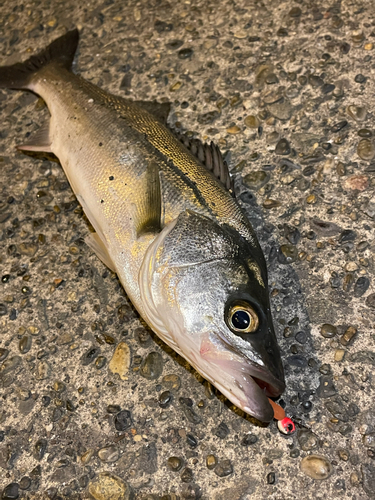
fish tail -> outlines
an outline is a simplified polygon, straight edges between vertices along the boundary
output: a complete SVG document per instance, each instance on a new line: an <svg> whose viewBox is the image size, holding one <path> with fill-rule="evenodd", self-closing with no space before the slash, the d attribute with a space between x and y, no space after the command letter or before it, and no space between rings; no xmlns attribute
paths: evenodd
<svg viewBox="0 0 375 500"><path fill-rule="evenodd" d="M31 89L33 79L38 71L52 62L57 63L58 65L67 69L71 69L72 64L79 40L79 33L77 28L66 33L52 42L49 46L38 54L32 56L23 63L17 63L13 65L0 67L0 88L21 89Z"/></svg>

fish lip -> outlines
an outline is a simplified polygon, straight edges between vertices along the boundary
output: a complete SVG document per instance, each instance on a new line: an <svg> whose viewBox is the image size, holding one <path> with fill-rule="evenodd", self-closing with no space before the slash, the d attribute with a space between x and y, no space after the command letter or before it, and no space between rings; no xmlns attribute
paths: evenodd
<svg viewBox="0 0 375 500"><path fill-rule="evenodd" d="M265 422L270 422L273 418L274 414L273 409L268 399L269 397L276 398L284 391L285 387L284 379L280 380L274 375L270 371L267 367L259 365L248 357L242 352L238 352L221 334L216 331L206 335L201 345L201 349L200 354L218 368L231 375L234 384L240 392L240 394L226 383L223 385L222 381L216 379L207 373L201 373L209 380L231 401L238 407L247 413L259 420ZM217 340L213 344L211 334ZM222 352L228 352L226 356L222 357Z"/></svg>
<svg viewBox="0 0 375 500"><path fill-rule="evenodd" d="M284 391L286 387L285 380L277 378L268 368L257 365L251 360L244 353L240 353L230 345L222 335L217 334L220 339L224 344L227 349L232 351L238 356L245 356L245 358L248 362L246 369L246 374L250 376L253 380L265 393L267 397L276 398L280 396ZM238 371L238 373L243 373L243 371L234 367L234 371Z"/></svg>

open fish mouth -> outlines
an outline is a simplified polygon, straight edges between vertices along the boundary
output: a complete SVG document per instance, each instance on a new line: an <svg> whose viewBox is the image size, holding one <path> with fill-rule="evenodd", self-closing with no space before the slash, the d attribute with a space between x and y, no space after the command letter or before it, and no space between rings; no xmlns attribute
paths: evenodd
<svg viewBox="0 0 375 500"><path fill-rule="evenodd" d="M251 360L244 353L238 353L219 336L207 334L201 344L200 355L205 362L204 374L201 367L197 366L198 370L233 403L239 408L263 422L268 422L273 419L274 413L268 398L275 398L281 395L285 388L285 382L274 376L266 366L262 366Z"/></svg>

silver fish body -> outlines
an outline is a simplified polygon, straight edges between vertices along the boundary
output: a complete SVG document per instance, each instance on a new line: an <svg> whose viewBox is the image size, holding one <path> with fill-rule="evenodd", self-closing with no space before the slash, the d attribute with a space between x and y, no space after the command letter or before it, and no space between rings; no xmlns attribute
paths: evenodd
<svg viewBox="0 0 375 500"><path fill-rule="evenodd" d="M70 44L71 60L78 39L77 32L69 32L43 53L39 67L37 62L24 66L29 73L25 81L13 67L0 68L0 86L32 90L46 101L51 116L49 125L42 130L43 140L19 148L51 151L58 157L72 188L96 232L88 241L105 263L117 273L129 297L141 315L161 338L186 359L207 379L240 408L263 421L270 421L274 414L266 396L277 397L284 389L284 376L269 306L266 266L263 255L250 223L232 195L172 133L155 115L136 103L107 93L69 70L70 63L60 57L64 44Z"/></svg>

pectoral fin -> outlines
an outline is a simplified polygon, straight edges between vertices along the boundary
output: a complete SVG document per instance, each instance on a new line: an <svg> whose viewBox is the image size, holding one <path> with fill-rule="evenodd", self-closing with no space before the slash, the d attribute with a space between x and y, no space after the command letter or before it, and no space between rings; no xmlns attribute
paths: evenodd
<svg viewBox="0 0 375 500"><path fill-rule="evenodd" d="M44 124L30 137L26 143L17 146L18 150L26 151L47 152L51 152L50 125L50 120L49 120Z"/></svg>
<svg viewBox="0 0 375 500"><path fill-rule="evenodd" d="M161 215L162 207L162 201L161 186L158 166L155 162L151 161L148 165L145 175L145 189L143 193L139 193L138 201L136 209L137 211L137 224L136 228L137 232L137 237L139 237L146 233L157 233L161 231L162 227Z"/></svg>
<svg viewBox="0 0 375 500"><path fill-rule="evenodd" d="M85 237L85 242L94 252L101 261L112 271L116 273L115 265L109 255L105 245L97 233L91 233Z"/></svg>

